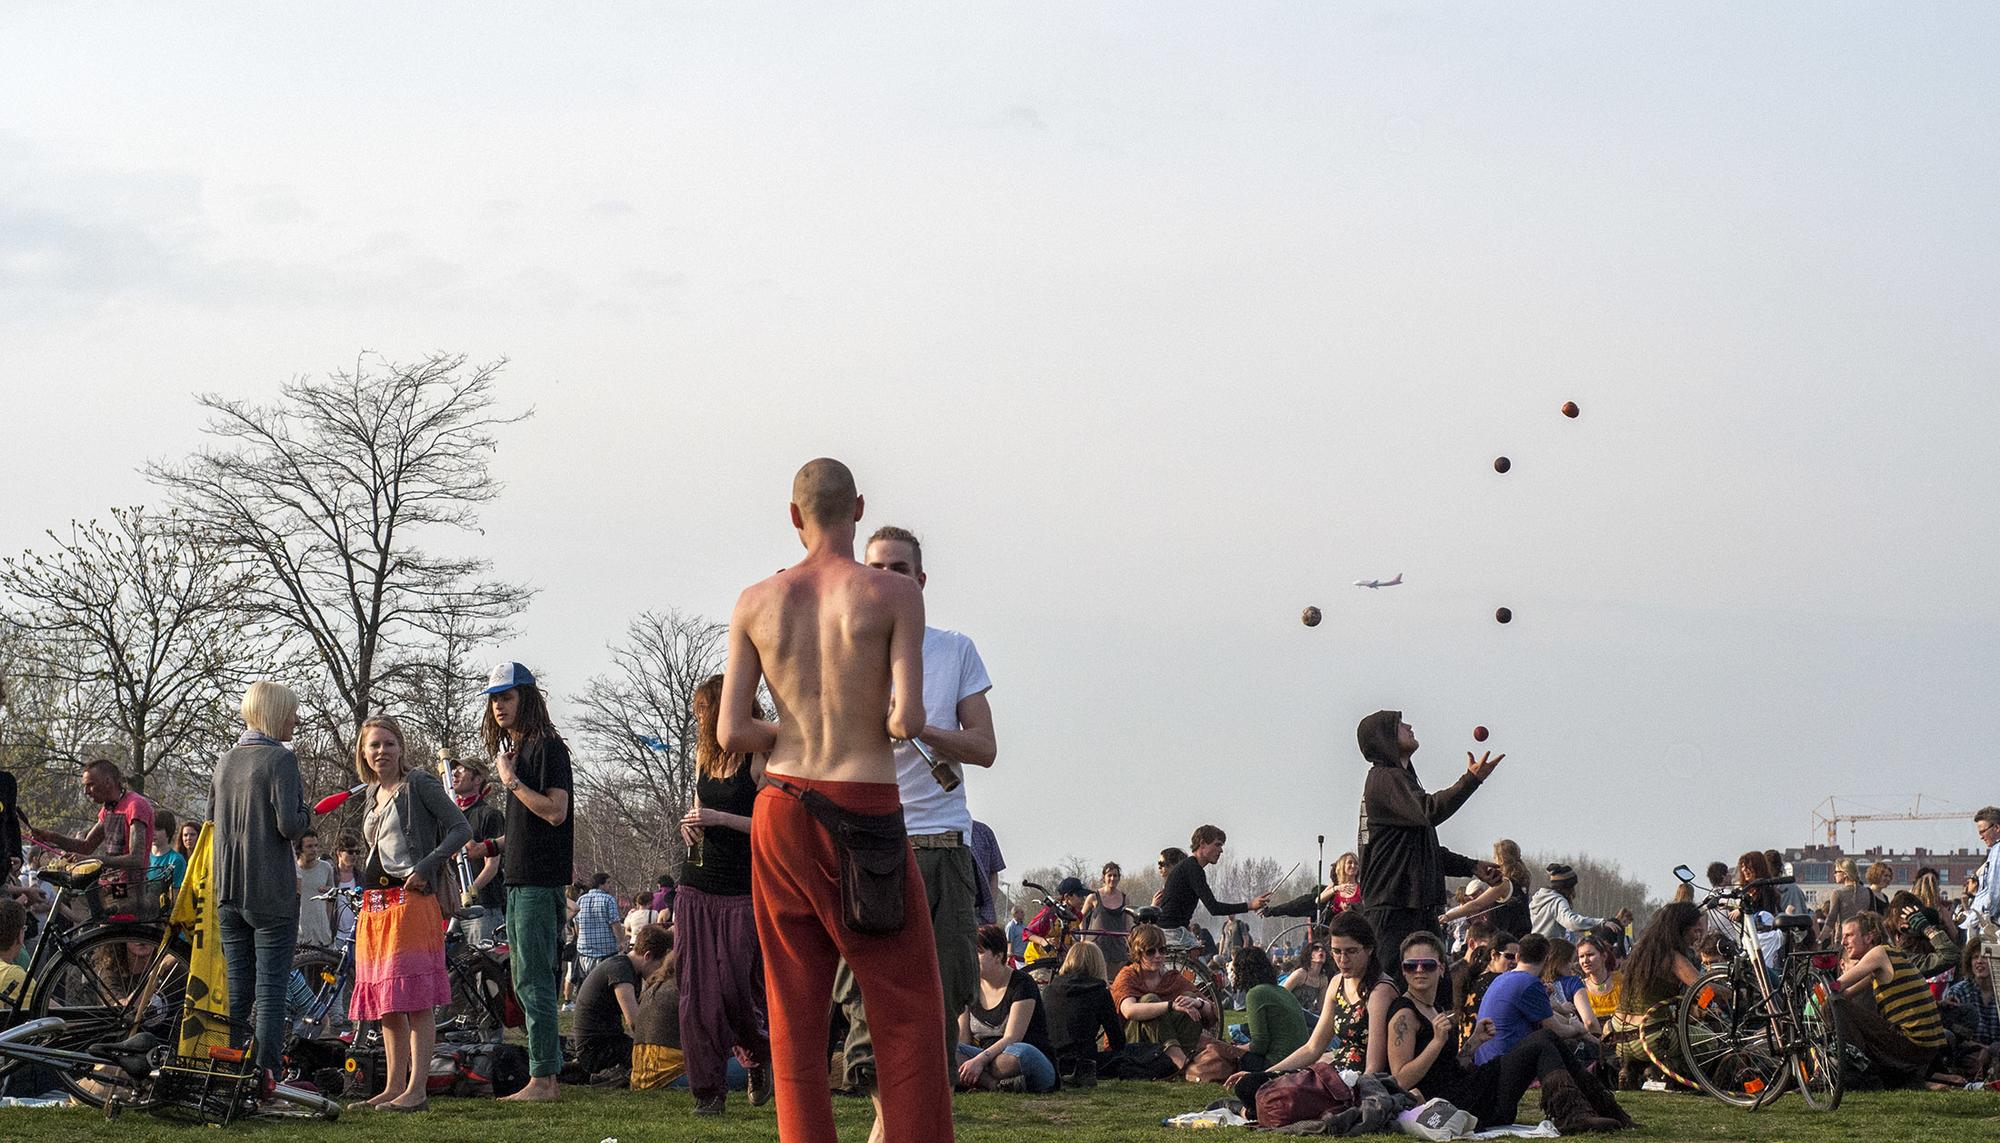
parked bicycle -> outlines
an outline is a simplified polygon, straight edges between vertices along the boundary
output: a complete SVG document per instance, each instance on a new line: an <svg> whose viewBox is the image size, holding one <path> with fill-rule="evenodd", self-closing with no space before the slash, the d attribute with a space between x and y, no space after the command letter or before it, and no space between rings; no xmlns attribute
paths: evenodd
<svg viewBox="0 0 2000 1143"><path fill-rule="evenodd" d="M54 1018L58 1024L40 1024L40 1042L57 1050L85 1051L91 1044L119 1040L140 1031L170 1032L185 997L189 946L185 934L172 933L166 921L171 889L163 876L105 883L106 866L95 858L40 872L37 877L56 891L46 922L37 937L26 972L26 986L11 1007L0 1009L0 1027L11 1028ZM105 1091L85 1072L59 1071L64 1087L83 1102L101 1105ZM0 1055L0 1077L12 1073L24 1060Z"/></svg>
<svg viewBox="0 0 2000 1143"><path fill-rule="evenodd" d="M1754 1110L1770 1105L1795 1083L1807 1107L1818 1110L1836 1109L1842 1097L1842 1041L1832 1009L1834 954L1790 947L1810 931L1811 919L1805 916L1760 914L1746 899L1750 890L1793 883L1794 878L1785 876L1752 880L1738 887L1711 889L1699 906L1732 932L1726 940L1727 960L1704 969L1682 994L1676 1021L1682 1055L1694 1083L1708 1094L1733 1105ZM1683 864L1674 875L1692 886L1694 873ZM1772 918L1766 930L1759 916Z"/></svg>

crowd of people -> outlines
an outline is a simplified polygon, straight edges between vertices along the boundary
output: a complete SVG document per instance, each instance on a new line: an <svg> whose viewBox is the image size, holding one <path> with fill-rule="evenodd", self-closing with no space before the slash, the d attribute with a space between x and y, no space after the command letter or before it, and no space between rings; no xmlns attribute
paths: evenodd
<svg viewBox="0 0 2000 1143"><path fill-rule="evenodd" d="M968 810L964 776L998 758L990 676L971 637L925 622L923 545L910 530L884 526L854 555L863 503L845 466L822 458L795 477L789 517L808 553L802 562L745 590L730 621L727 667L695 692L696 796L681 825L688 856L677 872L620 892L607 874L575 878L571 757L531 671L515 661L495 666L482 697L482 755L455 759L443 780L416 759L396 718L373 716L355 730L354 763L364 809L358 832L319 837L289 744L299 723L297 695L275 682L254 683L242 699L242 736L218 757L204 825L155 807L102 758L81 771L97 822L78 838L25 825L27 868L0 900L0 1000L19 993L26 940L48 902L32 875L50 855L98 855L111 879L181 885L205 836L234 1026L268 1076L282 1067L292 955L301 943L353 947L350 1017L380 1025L387 1082L362 1106L386 1112L423 1112L436 1009L451 999L444 952L448 925L480 945L501 936L524 1021L529 1080L510 1100L558 1099L563 1077L640 1088L686 1085L697 1115L724 1114L730 1090L776 1105L781 1139L832 1139L831 1090L873 1098L877 1140L949 1140L952 1088L1048 1092L1118 1076L1224 1081L1253 1118L1264 1093L1315 1066L1385 1078L1404 1091L1448 1100L1486 1125L1513 1122L1530 1090L1562 1131L1629 1128L1616 1089L1680 1084L1671 1007L1705 962L1732 956L1716 910L1698 908L1692 885L1636 927L1631 908L1600 918L1577 908L1578 871L1548 864L1539 887L1512 838L1473 858L1442 846L1437 830L1495 774L1503 756L1473 756L1446 789L1426 791L1415 768L1416 733L1396 710L1362 719L1356 738L1367 767L1356 850L1335 860L1329 881L1293 900L1220 901L1207 880L1228 839L1210 823L1159 855L1160 892L1144 905L1127 897L1118 863L1061 882L1039 913L997 924L999 846ZM1785 940L1778 916L1802 917L1790 939L1839 949L1838 1010L1867 1082L1960 1086L1995 1078L2000 1020L1976 929L2000 913L2000 809L1986 808L1974 822L1992 857L1962 897L1949 896L1929 870L1898 891L1886 867L1841 866L1837 891L1815 908L1794 885L1765 884L1783 871L1777 853L1756 850L1708 872ZM1249 914L1310 919L1292 944L1261 947L1243 920ZM562 1010L574 1013L568 1051L556 1034ZM1219 941L1195 921L1202 909L1221 927Z"/></svg>

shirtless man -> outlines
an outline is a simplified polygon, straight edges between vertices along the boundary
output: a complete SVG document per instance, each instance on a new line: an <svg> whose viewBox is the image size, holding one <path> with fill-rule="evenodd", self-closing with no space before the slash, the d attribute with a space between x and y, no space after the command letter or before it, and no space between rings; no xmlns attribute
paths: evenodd
<svg viewBox="0 0 2000 1143"><path fill-rule="evenodd" d="M825 457L807 463L795 476L789 513L808 554L800 563L743 591L732 615L718 738L726 752L769 754L767 776L798 788L817 790L847 811L862 814L901 813L890 740L917 737L925 728L921 653L925 616L919 585L909 577L867 567L854 559L855 532L865 506L845 465ZM834 1143L835 1133L825 1067L835 963L848 961L870 1012L881 1110L876 1129L891 1143L931 1143L953 1139L949 1079L937 1044L944 1013L924 886L913 855L906 855L904 929L892 935L860 935L843 927L833 841L795 797L767 784L752 819L752 872L757 930L765 967L780 1140L786 1143ZM779 719L775 725L750 717L759 676L768 680Z"/></svg>

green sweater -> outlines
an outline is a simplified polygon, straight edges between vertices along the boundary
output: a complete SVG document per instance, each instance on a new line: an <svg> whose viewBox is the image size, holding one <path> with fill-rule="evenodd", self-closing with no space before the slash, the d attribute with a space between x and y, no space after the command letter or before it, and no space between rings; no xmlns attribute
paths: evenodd
<svg viewBox="0 0 2000 1143"><path fill-rule="evenodd" d="M1299 1002L1291 992L1275 984L1260 984L1250 989L1245 998L1245 1009L1250 1038L1248 1050L1274 1062L1284 1058L1306 1043L1310 1036L1311 1027Z"/></svg>

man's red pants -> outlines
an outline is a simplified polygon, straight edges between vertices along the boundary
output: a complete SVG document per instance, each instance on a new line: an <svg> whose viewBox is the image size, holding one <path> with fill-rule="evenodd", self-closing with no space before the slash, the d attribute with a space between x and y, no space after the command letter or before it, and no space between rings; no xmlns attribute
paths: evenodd
<svg viewBox="0 0 2000 1143"><path fill-rule="evenodd" d="M949 1143L953 1138L951 1087L938 1041L945 1014L925 891L913 854L906 856L905 929L894 935L870 936L849 932L841 923L838 861L831 838L795 797L768 785L760 794L752 821L752 888L756 926L764 962L779 1138L784 1143L833 1143L836 1139L828 1081L829 1009L837 961L845 959L854 972L870 1021L884 1132L889 1143ZM896 784L813 781L785 775L787 783L820 792L851 813L888 814L901 808Z"/></svg>

